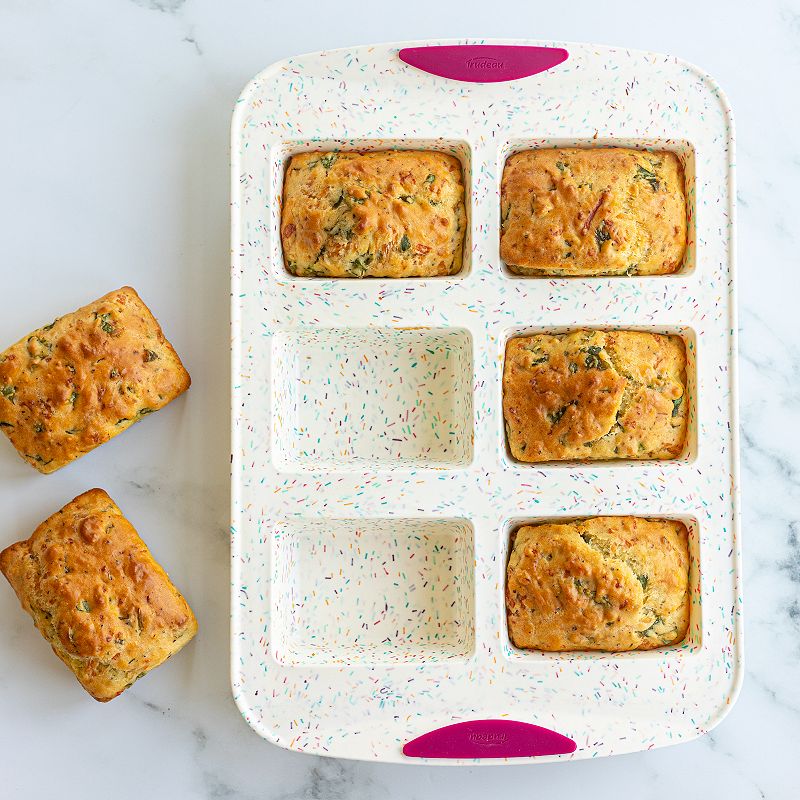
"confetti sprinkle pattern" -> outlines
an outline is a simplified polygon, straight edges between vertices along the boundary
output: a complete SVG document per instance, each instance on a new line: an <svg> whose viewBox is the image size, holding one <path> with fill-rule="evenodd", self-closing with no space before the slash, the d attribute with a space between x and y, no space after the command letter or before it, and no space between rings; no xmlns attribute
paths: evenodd
<svg viewBox="0 0 800 800"><path fill-rule="evenodd" d="M369 467L458 466L468 464L472 456L472 360L470 333L451 329L410 330L353 328L304 330L278 333L273 340L273 436L275 456L280 469L338 470Z"/></svg>
<svg viewBox="0 0 800 800"><path fill-rule="evenodd" d="M374 665L386 663L437 660L471 655L474 645L474 609L472 529L465 520L331 520L299 519L277 528L274 541L272 603L274 657L281 663L303 665L338 663Z"/></svg>
<svg viewBox="0 0 800 800"><path fill-rule="evenodd" d="M736 319L733 274L733 131L727 103L709 77L673 57L585 45L505 41L568 48L569 60L548 72L510 83L474 85L436 78L400 62L392 44L319 53L278 62L252 81L240 99L233 120L232 331L232 679L235 701L253 729L281 746L308 753L401 762L403 743L436 727L470 719L509 718L548 727L576 740L577 752L534 761L598 757L690 740L715 726L734 703L742 677L742 647L735 382ZM525 521L631 513L682 519L692 530L692 618L689 639L680 646L644 653L547 654L514 650L507 637L503 591L510 533ZM690 433L686 454L672 462L523 465L508 459L503 431L500 386L505 341L520 331L578 328L629 328L682 334L689 350ZM672 149L682 157L687 174L690 222L688 258L679 274L660 277L547 279L512 276L499 258L499 179L507 155L530 146L615 145ZM278 236L283 169L290 153L316 149L382 149L431 147L455 153L464 163L469 223L464 270L456 276L390 281L295 278L284 271Z"/></svg>

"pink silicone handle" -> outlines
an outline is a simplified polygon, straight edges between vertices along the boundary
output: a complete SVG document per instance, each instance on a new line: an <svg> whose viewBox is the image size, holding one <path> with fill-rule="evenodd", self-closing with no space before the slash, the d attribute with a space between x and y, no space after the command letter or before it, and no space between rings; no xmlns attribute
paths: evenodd
<svg viewBox="0 0 800 800"><path fill-rule="evenodd" d="M561 48L514 45L490 45L440 45L406 48L399 50L399 58L409 65L438 76L466 82L497 82L514 80L530 76L549 69L568 59L568 52Z"/></svg>
<svg viewBox="0 0 800 800"><path fill-rule="evenodd" d="M576 743L571 739L546 728L522 722L507 720L475 720L454 724L434 730L412 740L403 747L404 756L421 758L464 759L487 758L515 758L572 753L576 750Z"/></svg>

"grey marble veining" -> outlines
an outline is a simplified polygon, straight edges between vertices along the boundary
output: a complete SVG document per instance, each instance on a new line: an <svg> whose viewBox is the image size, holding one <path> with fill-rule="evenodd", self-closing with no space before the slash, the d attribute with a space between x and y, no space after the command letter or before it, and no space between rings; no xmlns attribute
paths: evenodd
<svg viewBox="0 0 800 800"><path fill-rule="evenodd" d="M180 10L184 5L187 0L132 0L130 1L143 8L162 12L164 13L173 14Z"/></svg>
<svg viewBox="0 0 800 800"><path fill-rule="evenodd" d="M502 6L409 0L393 8L342 0L335 4L197 0L80 0L72 3L8 0L0 4L0 191L2 270L0 342L4 345L53 315L126 283L134 284L155 311L193 374L193 387L184 398L66 470L49 477L36 475L0 441L0 546L27 535L38 522L74 495L96 484L105 487L127 512L197 611L201 629L194 644L116 701L102 706L88 699L34 631L7 586L0 586L0 748L3 755L3 798L143 797L317 800L555 795L616 799L632 792L642 798L796 798L800 796L800 554L800 228L800 146L796 87L800 71L800 5L796 2L673 2L665 13L587 2L547 6L515 0ZM524 767L439 769L380 765L311 758L273 748L251 732L231 701L228 674L228 183L228 130L232 103L249 77L277 58L327 47L428 36L525 36L601 42L677 54L706 68L727 91L737 119L741 418L747 676L741 698L729 717L708 736L683 746L592 762Z"/></svg>

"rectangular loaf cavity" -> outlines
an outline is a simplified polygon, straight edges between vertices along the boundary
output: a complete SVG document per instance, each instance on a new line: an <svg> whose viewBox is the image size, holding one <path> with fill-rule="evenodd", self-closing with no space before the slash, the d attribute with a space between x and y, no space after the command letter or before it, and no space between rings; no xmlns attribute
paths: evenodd
<svg viewBox="0 0 800 800"><path fill-rule="evenodd" d="M473 528L464 519L295 519L279 524L274 531L271 648L275 660L288 665L356 664L371 665L465 658L473 652L475 638Z"/></svg>
<svg viewBox="0 0 800 800"><path fill-rule="evenodd" d="M471 461L473 449L472 375L472 344L469 332L463 329L431 328L401 329L385 328L295 329L277 334L273 342L273 446L275 460L283 471L377 467L383 469L412 468L417 465L448 467L463 466Z"/></svg>
<svg viewBox="0 0 800 800"><path fill-rule="evenodd" d="M500 255L513 274L539 276L665 275L676 272L683 266L687 244L687 185L682 157L670 150L595 146L527 149L510 154L504 165L501 189Z"/></svg>
<svg viewBox="0 0 800 800"><path fill-rule="evenodd" d="M699 540L697 520L656 517L602 516L576 520L568 518L513 520L506 526L506 579L505 583L506 629L504 653L511 661L584 652L586 656L670 648L693 653L701 644Z"/></svg>
<svg viewBox="0 0 800 800"><path fill-rule="evenodd" d="M384 149L357 151L327 148L293 154L285 169L280 233L285 267L289 273L301 277L350 278L372 277L412 278L454 275L462 270L467 215L461 154L446 153L436 149Z"/></svg>
<svg viewBox="0 0 800 800"><path fill-rule="evenodd" d="M632 460L670 460L691 455L694 432L688 437L689 424L693 417L690 367L694 365L693 339L689 340L691 362L687 356L687 343L682 335L625 330L575 330L556 333L535 333L511 337L506 343L502 387L502 402L507 448L512 460L524 463Z"/></svg>

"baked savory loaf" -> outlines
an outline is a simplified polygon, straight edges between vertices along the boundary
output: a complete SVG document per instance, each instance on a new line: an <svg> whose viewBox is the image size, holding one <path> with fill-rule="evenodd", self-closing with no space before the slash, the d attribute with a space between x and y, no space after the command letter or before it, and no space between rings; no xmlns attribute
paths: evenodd
<svg viewBox="0 0 800 800"><path fill-rule="evenodd" d="M197 632L197 623L190 607L155 560L130 523L105 491L95 488L79 496L40 525L29 539L13 544L0 553L0 568L14 589L22 605L58 657L70 668L81 684L97 701L112 700L139 678L181 649Z"/></svg>
<svg viewBox="0 0 800 800"><path fill-rule="evenodd" d="M522 462L612 459L673 459L683 451L687 428L686 357L684 342L679 336L630 331L601 331L583 330L564 334L539 334L511 339L507 342L503 378L503 410L510 455Z"/></svg>
<svg viewBox="0 0 800 800"><path fill-rule="evenodd" d="M314 152L295 155L286 168L283 202L281 233L286 269L294 275L320 277L381 277L400 278L451 275L461 270L463 241L466 224L461 163L455 156L433 151L379 151L366 153L346 152Z"/></svg>
<svg viewBox="0 0 800 800"><path fill-rule="evenodd" d="M678 521L623 517L599 517L573 523L526 526L517 531L508 565L506 597L509 636L516 647L549 651L592 650L620 651L655 648L680 642L686 637L690 613L688 536L686 527Z"/></svg>
<svg viewBox="0 0 800 800"><path fill-rule="evenodd" d="M680 160L673 152L653 152L619 148L529 150L512 155L505 164L501 192L501 257L513 273L555 276L630 275L651 275L673 273L681 267L686 246L687 228L684 174Z"/></svg>
<svg viewBox="0 0 800 800"><path fill-rule="evenodd" d="M163 407L189 387L191 378L150 311L131 287L124 287L35 331L0 354L0 426L22 457L42 473L50 473L76 459L125 430L146 415Z"/></svg>

